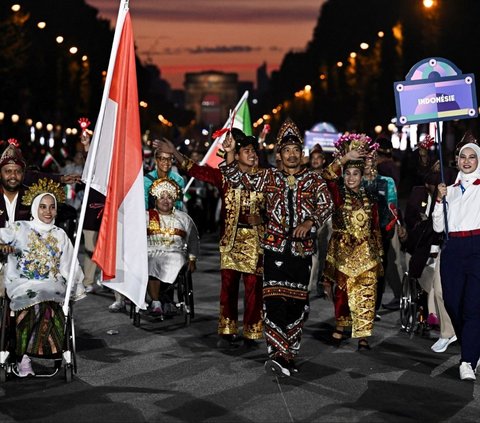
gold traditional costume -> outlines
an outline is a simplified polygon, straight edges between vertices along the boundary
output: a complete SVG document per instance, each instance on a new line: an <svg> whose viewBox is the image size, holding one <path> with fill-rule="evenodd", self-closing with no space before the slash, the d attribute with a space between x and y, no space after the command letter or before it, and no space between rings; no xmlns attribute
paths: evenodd
<svg viewBox="0 0 480 423"><path fill-rule="evenodd" d="M374 321L377 277L383 273L381 264L382 246L377 203L368 196L363 187L356 193L345 186L343 178L339 177L340 165L336 159L323 173L332 195L334 206L332 222L333 232L329 244L324 272L325 284L336 285L334 300L336 324L343 327L352 325L352 338L363 338L371 335ZM350 163L355 167L361 167L361 163Z"/></svg>

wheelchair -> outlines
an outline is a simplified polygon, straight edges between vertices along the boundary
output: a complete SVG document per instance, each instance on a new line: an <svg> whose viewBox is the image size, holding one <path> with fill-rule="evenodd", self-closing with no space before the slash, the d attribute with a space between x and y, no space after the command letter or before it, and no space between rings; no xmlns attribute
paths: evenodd
<svg viewBox="0 0 480 423"><path fill-rule="evenodd" d="M174 290L177 294L177 301L170 302L171 300L166 304L172 304L179 313L179 314L183 316L185 326L189 326L195 315L192 275L188 268L188 262L186 262L179 272L177 278L173 284L164 284L169 287L161 294L166 298L174 298ZM133 321L133 326L140 327L141 315L140 309L131 302L130 317Z"/></svg>
<svg viewBox="0 0 480 423"><path fill-rule="evenodd" d="M427 334L429 329L427 322L428 313L427 302L427 298L428 294L421 288L417 278L411 277L407 271L402 278L400 305L400 321L402 330L411 336L412 338L414 334L419 334L423 336Z"/></svg>
<svg viewBox="0 0 480 423"><path fill-rule="evenodd" d="M9 307L9 300L6 294L0 297L0 314L1 318L0 323L0 383L5 383L11 375L15 375L15 368L17 360L15 352L16 341L15 324L15 314ZM36 373L34 377L45 378L49 378L58 374L61 370L63 365L64 378L67 383L71 382L73 378L73 374L77 374L77 364L75 351L75 336L74 321L72 311L72 303L70 303L69 312L65 320L64 335L64 344L62 350L61 356L43 356L38 358L54 360L54 366L52 371L48 373Z"/></svg>

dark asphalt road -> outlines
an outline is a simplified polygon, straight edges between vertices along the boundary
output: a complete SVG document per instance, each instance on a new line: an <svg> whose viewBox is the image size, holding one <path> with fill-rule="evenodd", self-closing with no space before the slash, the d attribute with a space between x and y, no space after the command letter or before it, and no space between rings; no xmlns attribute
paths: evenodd
<svg viewBox="0 0 480 423"><path fill-rule="evenodd" d="M478 421L480 417L477 383L459 381L458 375L459 346L454 344L442 355L430 351L433 340L415 336L411 338L399 330L398 312L382 311L382 319L376 326L371 351L356 352L356 342L351 340L338 349L328 345L327 340L333 324L332 306L323 299L313 298L310 318L306 325L299 362L300 372L293 377L278 380L264 373L265 347L263 341L258 349L245 349L241 343L228 350L217 348L216 322L218 310L219 278L219 260L215 239L206 237L203 241L198 271L194 276L196 315L190 327L184 327L180 316L162 322L151 318L143 319L140 328L134 327L127 314L111 314L106 309L113 299L112 293L104 291L88 297L77 304L74 311L76 320L78 373L70 384L65 383L61 375L48 379L25 379L11 378L0 387L0 422L315 422L403 422ZM40 369L43 363L36 361L35 368ZM119 334L109 335L108 331L114 329Z"/></svg>

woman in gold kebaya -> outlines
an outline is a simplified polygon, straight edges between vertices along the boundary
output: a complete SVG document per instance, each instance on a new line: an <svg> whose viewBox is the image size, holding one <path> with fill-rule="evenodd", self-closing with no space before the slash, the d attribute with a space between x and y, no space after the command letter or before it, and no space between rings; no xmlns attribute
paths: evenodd
<svg viewBox="0 0 480 423"><path fill-rule="evenodd" d="M332 164L321 174L327 181L332 197L334 205L333 220L333 233L329 243L324 274L325 292L329 298L333 299L335 311L336 327L332 335L334 344L338 346L345 337L343 328L352 326L352 338L359 338L358 349L370 349L368 338L372 333L375 314L375 306L377 277L382 270L381 263L382 247L377 204L367 194L361 184L364 166L364 157L375 147L370 138L362 134L348 134L341 137L336 144L339 154ZM343 166L343 177L339 176Z"/></svg>

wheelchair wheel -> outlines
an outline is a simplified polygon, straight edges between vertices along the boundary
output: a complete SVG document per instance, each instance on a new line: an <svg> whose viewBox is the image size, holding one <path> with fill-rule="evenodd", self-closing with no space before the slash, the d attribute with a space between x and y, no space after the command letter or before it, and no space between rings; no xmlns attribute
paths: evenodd
<svg viewBox="0 0 480 423"><path fill-rule="evenodd" d="M409 277L408 273L405 274L402 281L402 294L400 304L400 315L401 325L403 330L408 333L413 333L416 327L417 323L417 298L418 296L417 283L416 279Z"/></svg>
<svg viewBox="0 0 480 423"><path fill-rule="evenodd" d="M140 327L140 313L136 311L135 311L133 315L133 325L136 327Z"/></svg>
<svg viewBox="0 0 480 423"><path fill-rule="evenodd" d="M65 328L64 353L63 351L64 370L64 374L65 380L68 383L72 381L73 375L77 373L76 345L75 334L75 329L73 315L72 303L70 303L69 313L66 319Z"/></svg>
<svg viewBox="0 0 480 423"><path fill-rule="evenodd" d="M184 309L185 325L188 326L191 324L191 321L194 317L194 303L193 290L192 277L191 272L187 271L184 278Z"/></svg>
<svg viewBox="0 0 480 423"><path fill-rule="evenodd" d="M0 383L5 383L7 379L7 366L2 365L1 367L0 365Z"/></svg>
<svg viewBox="0 0 480 423"><path fill-rule="evenodd" d="M70 383L72 381L73 377L73 370L74 372L73 365L71 364L66 364L64 367L64 375L66 383Z"/></svg>

